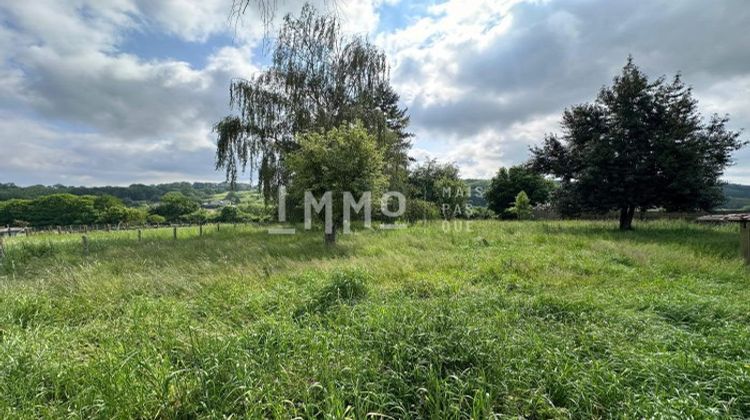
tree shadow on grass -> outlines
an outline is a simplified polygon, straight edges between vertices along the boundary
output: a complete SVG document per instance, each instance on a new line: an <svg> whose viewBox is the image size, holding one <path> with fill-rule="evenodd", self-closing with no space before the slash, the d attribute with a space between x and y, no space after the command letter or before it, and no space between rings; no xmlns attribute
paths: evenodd
<svg viewBox="0 0 750 420"><path fill-rule="evenodd" d="M551 233L558 233L584 237L592 239L603 239L617 242L621 241L648 244L662 244L674 246L700 254L710 255L719 258L733 260L740 258L739 227L731 228L722 227L720 228L704 225L691 224L673 225L646 222L637 224L633 231L618 231L616 224L580 225L564 225L548 226L544 228Z"/></svg>

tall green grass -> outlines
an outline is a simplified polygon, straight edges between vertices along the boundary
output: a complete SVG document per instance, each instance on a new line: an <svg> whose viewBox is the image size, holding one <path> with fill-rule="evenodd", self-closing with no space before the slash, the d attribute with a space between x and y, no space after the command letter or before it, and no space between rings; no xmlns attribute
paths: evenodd
<svg viewBox="0 0 750 420"><path fill-rule="evenodd" d="M472 222L470 231L444 231L439 223L396 231L362 231L343 237L335 248L324 247L321 232L304 232L295 236L268 236L264 230L243 225L206 228L202 238L195 229L181 229L175 242L170 229L144 231L141 243L134 232L90 233L90 255L83 256L80 235L43 235L7 240L6 257L0 265L0 417L25 417L304 417L483 418L495 416L545 418L618 417L750 417L750 275L739 257L737 227L709 227L680 222L648 222L632 232L618 232L612 224L596 222L487 222Z"/></svg>

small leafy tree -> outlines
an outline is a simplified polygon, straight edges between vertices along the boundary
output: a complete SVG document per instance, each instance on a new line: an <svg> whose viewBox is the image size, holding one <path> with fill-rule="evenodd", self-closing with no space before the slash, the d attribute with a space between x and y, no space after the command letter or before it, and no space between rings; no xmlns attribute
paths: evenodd
<svg viewBox="0 0 750 420"><path fill-rule="evenodd" d="M460 181L459 173L459 169L454 163L441 163L434 159L430 159L422 164L418 165L411 170L408 177L409 196L414 199L420 199L436 203L440 202L441 189L436 185L441 179L443 183L450 181Z"/></svg>
<svg viewBox="0 0 750 420"><path fill-rule="evenodd" d="M501 168L496 175L491 181L485 196L488 204L488 208L501 215L513 205L518 194L522 191L526 192L532 205L542 204L548 201L550 194L554 187L553 181L545 180L543 176L524 166L514 166L509 168Z"/></svg>
<svg viewBox="0 0 750 420"><path fill-rule="evenodd" d="M430 220L439 219L440 213L438 206L435 203L423 200L411 198L407 201L406 208L405 219L410 222L416 222L422 220Z"/></svg>
<svg viewBox="0 0 750 420"><path fill-rule="evenodd" d="M235 223L244 221L244 217L242 213L238 207L234 206L224 206L221 210L217 219L222 222L227 223Z"/></svg>
<svg viewBox="0 0 750 420"><path fill-rule="evenodd" d="M241 200L240 196L234 191L229 191L225 197L225 200L233 204L234 205L240 204Z"/></svg>
<svg viewBox="0 0 750 420"><path fill-rule="evenodd" d="M509 209L511 213L516 215L519 220L523 220L530 219L533 213L533 209L529 198L525 191L521 191L516 197L513 206Z"/></svg>
<svg viewBox="0 0 750 420"><path fill-rule="evenodd" d="M147 217L147 219L148 223L157 225L166 223L166 218L157 214L152 214Z"/></svg>
<svg viewBox="0 0 750 420"><path fill-rule="evenodd" d="M147 209L141 208L125 208L125 217L124 221L129 224L134 225L141 225L145 223L147 219L148 215Z"/></svg>
<svg viewBox="0 0 750 420"><path fill-rule="evenodd" d="M187 197L183 194L179 192L168 192L162 197L160 204L152 209L152 213L162 216L168 221L177 221L182 216L189 214L198 210L199 206L197 202Z"/></svg>
<svg viewBox="0 0 750 420"><path fill-rule="evenodd" d="M181 216L181 220L182 220L188 223L201 225L207 223L210 218L210 214L206 210L202 209L198 209L198 210L192 213L185 215Z"/></svg>
<svg viewBox="0 0 750 420"><path fill-rule="evenodd" d="M305 192L309 192L318 200L322 200L325 194L330 194L332 218L332 225L325 235L326 244L334 244L336 240L336 231L343 226L344 193L350 193L355 200L359 201L362 195L369 192L372 197L379 197L383 188L386 184L386 178L383 172L383 153L377 146L376 138L369 134L361 123L353 125L344 125L339 128L334 128L324 133L316 132L305 134L299 138L299 148L289 156L288 163L293 175L290 193L300 203L304 201Z"/></svg>

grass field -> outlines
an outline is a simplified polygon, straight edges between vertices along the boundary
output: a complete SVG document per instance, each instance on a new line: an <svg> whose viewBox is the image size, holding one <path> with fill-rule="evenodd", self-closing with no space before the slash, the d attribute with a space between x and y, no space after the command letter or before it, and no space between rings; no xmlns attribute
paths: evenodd
<svg viewBox="0 0 750 420"><path fill-rule="evenodd" d="M80 236L39 236L10 239L0 273L0 417L221 417L374 417L487 418L494 414L538 418L625 417L750 417L750 275L740 259L737 226L711 227L679 222L651 222L637 225L637 231L620 233L611 222L472 222L472 232L443 232L440 223L397 231L371 231L342 237L335 250L324 247L320 231L293 236L270 236L258 228L224 226L199 238L195 230L181 230L179 241L171 241L171 230L148 230L139 244L134 232L92 233L90 256L81 256Z"/></svg>

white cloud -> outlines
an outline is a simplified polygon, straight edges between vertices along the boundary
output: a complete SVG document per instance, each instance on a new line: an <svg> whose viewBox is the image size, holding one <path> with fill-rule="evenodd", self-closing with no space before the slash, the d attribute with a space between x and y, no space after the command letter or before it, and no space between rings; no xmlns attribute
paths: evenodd
<svg viewBox="0 0 750 420"><path fill-rule="evenodd" d="M93 183L130 181L150 176L152 181L210 175L215 179L222 175L213 174L213 138L211 127L227 110L227 88L232 77L250 75L257 69L250 61L252 45L224 46L207 58L205 67L198 68L189 63L170 59L146 59L119 50L123 34L144 24L143 15L156 20L172 16L175 20L165 29L187 40L200 40L217 31L231 29L217 26L219 2L149 2L149 7L139 8L137 4L124 0L105 3L84 1L48 2L43 5L21 2L0 6L0 16L12 20L13 25L0 31L1 58L0 67L0 111L4 110L4 126L0 133L0 147L5 150L24 151L14 156L27 164L4 165L3 171L42 181L40 174L48 176L47 182L68 182ZM224 1L223 19L225 24L229 8ZM158 169L157 156L166 170ZM197 7L204 18L194 16ZM184 21L191 14L196 21Z"/></svg>
<svg viewBox="0 0 750 420"><path fill-rule="evenodd" d="M731 113L733 128L750 127L750 97L747 93L750 61L750 38L743 36L750 11L742 0L729 0L708 8L700 1L606 1L475 1L449 0L429 8L429 13L405 28L378 35L377 42L388 52L393 68L394 83L411 111L415 131L429 139L429 149L436 158L459 163L465 176L486 176L495 172L500 166L520 163L528 158L527 146L540 143L545 132L558 131L560 115L565 107L593 99L602 85L609 83L631 53L646 72L655 77L682 71L685 80L693 85L704 113ZM737 153L738 166L750 164L750 150ZM729 179L740 180L740 167L733 167L727 173Z"/></svg>

